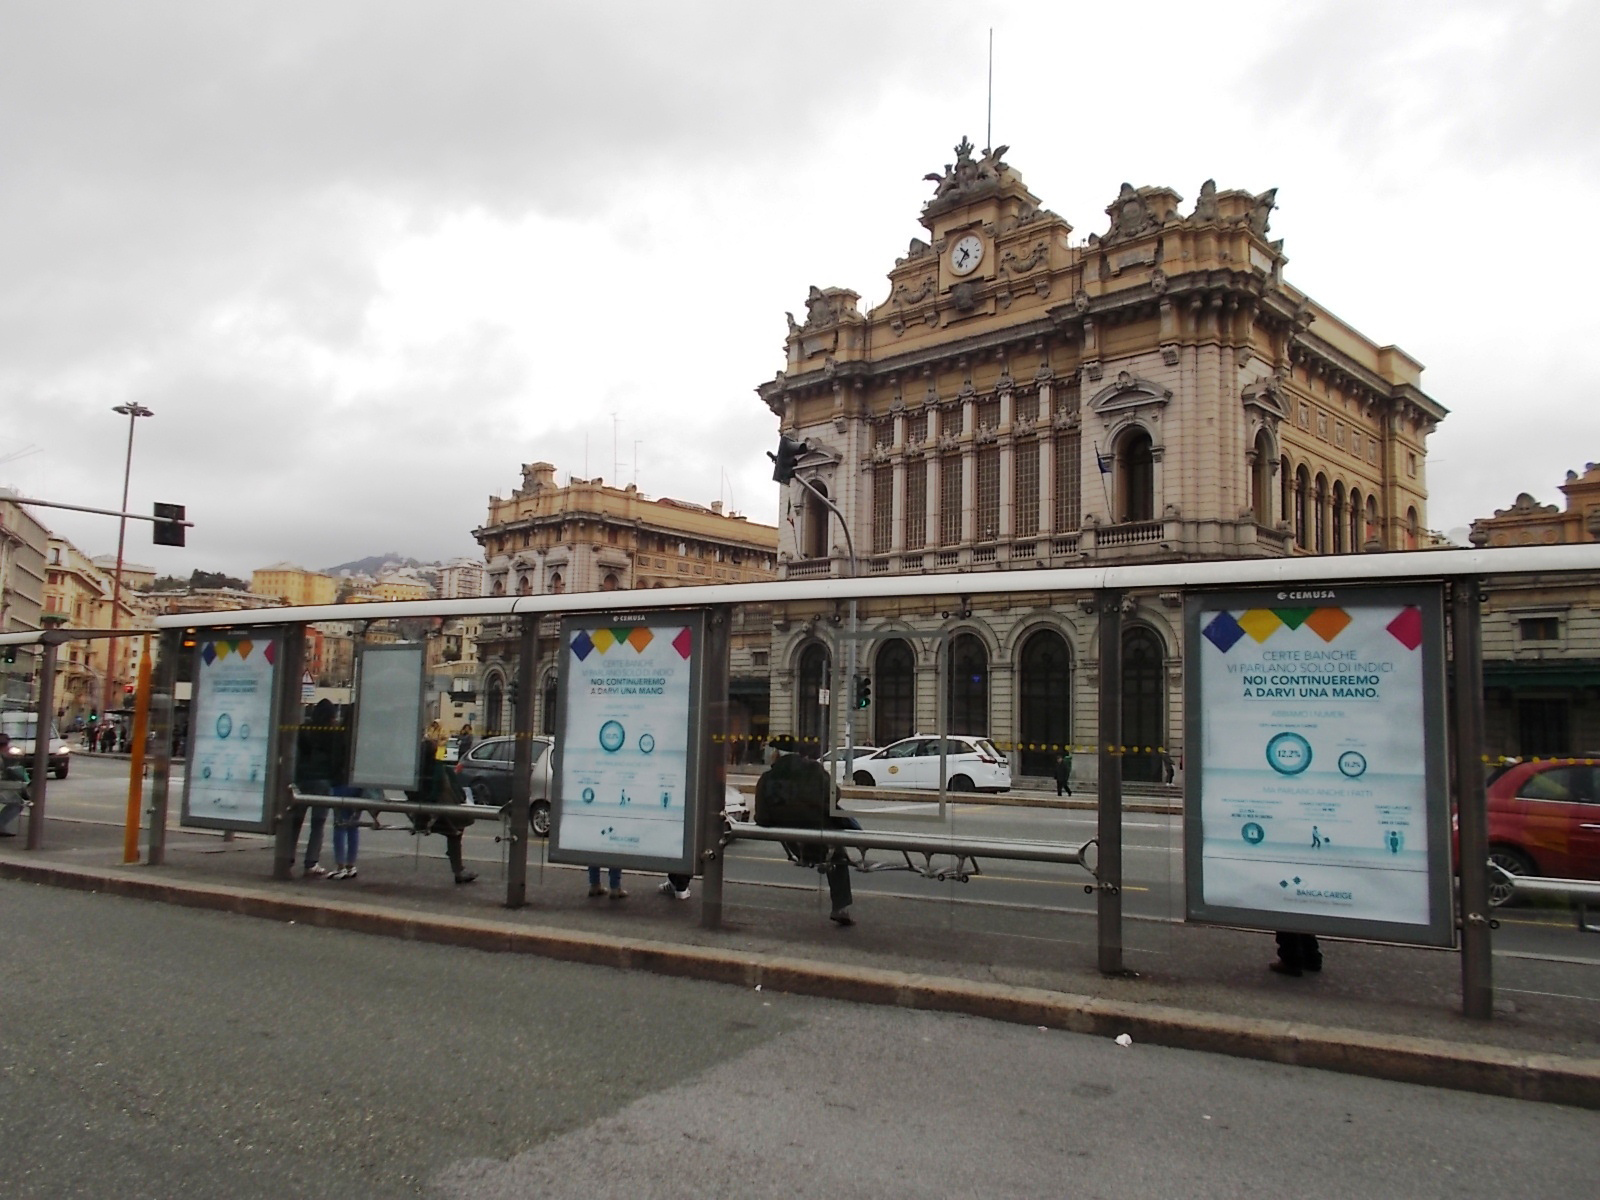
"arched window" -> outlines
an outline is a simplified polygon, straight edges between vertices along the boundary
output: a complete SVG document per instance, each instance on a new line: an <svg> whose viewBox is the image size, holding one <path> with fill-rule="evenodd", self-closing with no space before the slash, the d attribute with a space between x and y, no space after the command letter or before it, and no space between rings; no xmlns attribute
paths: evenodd
<svg viewBox="0 0 1600 1200"><path fill-rule="evenodd" d="M1332 520L1332 549L1335 554L1347 553L1349 549L1346 534L1348 524L1347 520L1345 488L1341 480L1333 485Z"/></svg>
<svg viewBox="0 0 1600 1200"><path fill-rule="evenodd" d="M505 593L505 585L504 580L500 578L496 578L493 583L491 595L496 596L503 596Z"/></svg>
<svg viewBox="0 0 1600 1200"><path fill-rule="evenodd" d="M558 706L557 676L552 672L546 676L542 693L542 707L541 732L548 736L554 736L556 731L556 717Z"/></svg>
<svg viewBox="0 0 1600 1200"><path fill-rule="evenodd" d="M620 583L618 578L615 573L608 572L602 581L601 591L615 591L620 589Z"/></svg>
<svg viewBox="0 0 1600 1200"><path fill-rule="evenodd" d="M1067 643L1060 633L1045 628L1034 633L1023 644L1019 658L1019 739L1022 744L1019 768L1022 775L1051 777L1061 748L1071 743L1071 661Z"/></svg>
<svg viewBox="0 0 1600 1200"><path fill-rule="evenodd" d="M811 642L800 654L795 703L795 735L803 740L820 739L824 733L825 721L818 693L829 684L831 671L829 654L821 643Z"/></svg>
<svg viewBox="0 0 1600 1200"><path fill-rule="evenodd" d="M500 676L496 675L490 677L486 691L484 730L486 735L493 735L503 732L504 686Z"/></svg>
<svg viewBox="0 0 1600 1200"><path fill-rule="evenodd" d="M1151 629L1134 625L1123 632L1122 742L1127 748L1123 761L1124 779L1151 782L1164 782L1164 764L1162 758L1166 737L1166 688L1164 654L1160 639Z"/></svg>
<svg viewBox="0 0 1600 1200"><path fill-rule="evenodd" d="M1359 489L1351 488L1349 496L1348 512L1349 532L1349 544L1352 552L1358 553L1363 551L1366 536L1362 497Z"/></svg>
<svg viewBox="0 0 1600 1200"><path fill-rule="evenodd" d="M1260 430L1256 436L1254 459L1251 470L1251 492L1253 519L1258 526L1269 527L1272 523L1270 486L1272 466L1270 438L1265 430Z"/></svg>
<svg viewBox="0 0 1600 1200"><path fill-rule="evenodd" d="M1373 495L1369 495L1366 500L1366 539L1377 539L1381 547L1386 548L1386 539L1380 523L1376 499Z"/></svg>
<svg viewBox="0 0 1600 1200"><path fill-rule="evenodd" d="M829 558L829 510L820 498L807 489L805 497L803 538L804 536L804 558L811 559ZM819 481L812 481L812 486L825 497L828 493L826 486Z"/></svg>
<svg viewBox="0 0 1600 1200"><path fill-rule="evenodd" d="M1406 522L1406 549L1415 550L1420 548L1421 532L1418 511L1413 505L1407 509Z"/></svg>
<svg viewBox="0 0 1600 1200"><path fill-rule="evenodd" d="M948 682L948 733L988 736L988 697L989 667L986 647L976 635L962 632L950 640L948 651L950 668Z"/></svg>
<svg viewBox="0 0 1600 1200"><path fill-rule="evenodd" d="M549 578L548 589L549 594L564 594L565 588L565 583L562 575L558 572L552 572Z"/></svg>
<svg viewBox="0 0 1600 1200"><path fill-rule="evenodd" d="M873 700L873 736L876 745L882 747L916 732L915 709L915 663L913 651L903 638L891 638L881 644L874 659Z"/></svg>
<svg viewBox="0 0 1600 1200"><path fill-rule="evenodd" d="M1329 489L1327 477L1319 472L1314 481L1314 543L1316 553L1325 555L1328 551L1328 513Z"/></svg>
<svg viewBox="0 0 1600 1200"><path fill-rule="evenodd" d="M1152 444L1149 434L1143 429L1136 428L1127 432L1119 441L1116 457L1118 496L1120 503L1120 520L1124 522L1148 521L1154 518L1154 489Z"/></svg>
<svg viewBox="0 0 1600 1200"><path fill-rule="evenodd" d="M529 595L531 592L531 583L528 577L524 575L519 578L517 586L517 595Z"/></svg>
<svg viewBox="0 0 1600 1200"><path fill-rule="evenodd" d="M1294 510L1293 522L1296 545L1302 549L1309 549L1308 512L1308 501L1311 484L1308 470L1304 465L1297 469L1295 477Z"/></svg>

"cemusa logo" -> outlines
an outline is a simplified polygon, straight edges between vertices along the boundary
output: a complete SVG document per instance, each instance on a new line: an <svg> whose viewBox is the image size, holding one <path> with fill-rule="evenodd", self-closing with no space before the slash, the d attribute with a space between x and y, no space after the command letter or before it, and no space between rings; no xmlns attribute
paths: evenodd
<svg viewBox="0 0 1600 1200"><path fill-rule="evenodd" d="M1332 590L1310 590L1306 591L1293 591L1276 593L1278 601L1293 600L1327 600L1337 599L1337 593Z"/></svg>

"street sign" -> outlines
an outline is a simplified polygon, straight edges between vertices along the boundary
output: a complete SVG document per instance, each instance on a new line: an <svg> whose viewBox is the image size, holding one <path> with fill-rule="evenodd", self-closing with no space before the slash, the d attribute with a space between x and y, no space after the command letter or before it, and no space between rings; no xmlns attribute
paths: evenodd
<svg viewBox="0 0 1600 1200"><path fill-rule="evenodd" d="M314 699L315 686L315 682L311 673L307 672L303 675L301 689L301 697L302 703L309 703Z"/></svg>

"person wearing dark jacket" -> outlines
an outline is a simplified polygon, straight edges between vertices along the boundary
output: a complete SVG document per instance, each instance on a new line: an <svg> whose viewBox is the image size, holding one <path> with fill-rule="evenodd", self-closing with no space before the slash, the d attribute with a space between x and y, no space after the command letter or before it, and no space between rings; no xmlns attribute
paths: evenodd
<svg viewBox="0 0 1600 1200"><path fill-rule="evenodd" d="M1073 762L1071 747L1065 747L1058 759L1054 771L1058 797L1064 793L1071 797L1072 791L1070 787Z"/></svg>
<svg viewBox="0 0 1600 1200"><path fill-rule="evenodd" d="M783 738L772 741L767 754L769 767L757 782L754 798L755 823L769 827L805 829L860 828L853 820L829 815L835 785L819 761L795 753L793 739ZM853 901L848 860L842 849L800 843L788 848L797 861L806 866L825 866L832 908L830 919L843 927L854 923L848 911Z"/></svg>
<svg viewBox="0 0 1600 1200"><path fill-rule="evenodd" d="M346 762L348 739L344 726L338 723L335 706L324 698L306 710L298 736L294 773L296 786L303 794L330 796L335 787L347 783ZM310 827L303 864L305 878L320 878L329 874L319 863L326 822L330 811L327 806L317 805L310 808L296 807L291 818L295 845L310 811Z"/></svg>
<svg viewBox="0 0 1600 1200"><path fill-rule="evenodd" d="M434 804L459 804L464 801L448 765L437 757L438 743L425 737L420 744L419 787L417 791L407 791L407 797L414 802ZM462 835L465 828L473 823L470 818L426 814L413 817L414 828L421 834L436 832L445 838L447 859L457 884L469 884L477 878L476 873L465 868L462 845Z"/></svg>

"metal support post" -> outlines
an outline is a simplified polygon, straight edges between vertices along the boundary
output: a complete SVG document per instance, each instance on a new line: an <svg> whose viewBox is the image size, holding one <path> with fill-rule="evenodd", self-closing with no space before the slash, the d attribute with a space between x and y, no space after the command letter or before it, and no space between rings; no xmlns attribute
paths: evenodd
<svg viewBox="0 0 1600 1200"><path fill-rule="evenodd" d="M702 751L699 766L700 809L696 844L701 880L701 927L708 929L720 929L722 922L724 879L723 836L727 749L731 606L714 606L707 614L702 680L705 729L701 739Z"/></svg>
<svg viewBox="0 0 1600 1200"><path fill-rule="evenodd" d="M274 778L276 782L275 794L268 798L276 829L273 878L284 882L291 879L297 839L293 808L289 802L297 758L298 738L305 708L299 698L305 655L305 623L299 623L285 628L283 650L278 668L278 698L279 726L274 732L276 737Z"/></svg>
<svg viewBox="0 0 1600 1200"><path fill-rule="evenodd" d="M50 731L53 726L57 644L52 641L44 641L40 646L38 701L35 726L35 749L29 788L31 800L25 848L36 851L41 846L46 808L47 781L49 772Z"/></svg>
<svg viewBox="0 0 1600 1200"><path fill-rule="evenodd" d="M533 696L537 665L537 634L539 617L525 613L520 618L520 630L516 701L513 707L513 725L515 734L511 805L510 844L506 880L506 908L519 908L525 906L530 822L532 772Z"/></svg>
<svg viewBox="0 0 1600 1200"><path fill-rule="evenodd" d="M125 819L123 860L125 864L138 861L138 838L144 787L144 773L149 727L152 672L150 660L151 640L147 633L142 640L141 655L137 678L136 703L130 746L129 775Z"/></svg>
<svg viewBox="0 0 1600 1200"><path fill-rule="evenodd" d="M1113 976L1124 972L1122 925L1122 788L1123 778L1122 679L1123 670L1122 623L1123 594L1115 590L1098 593L1099 616L1098 809L1097 904L1098 960L1101 973Z"/></svg>
<svg viewBox="0 0 1600 1200"><path fill-rule="evenodd" d="M1481 582L1476 576L1455 580L1451 586L1452 679L1454 707L1454 769L1460 852L1461 956L1463 1011L1467 1017L1488 1020L1493 1016L1492 952L1488 897L1488 842L1485 777L1483 759L1484 732L1480 598Z"/></svg>
<svg viewBox="0 0 1600 1200"><path fill-rule="evenodd" d="M182 631L170 628L161 635L158 679L152 701L152 714L155 754L152 775L150 814L146 861L148 865L162 865L164 856L174 736L174 699L183 639Z"/></svg>

